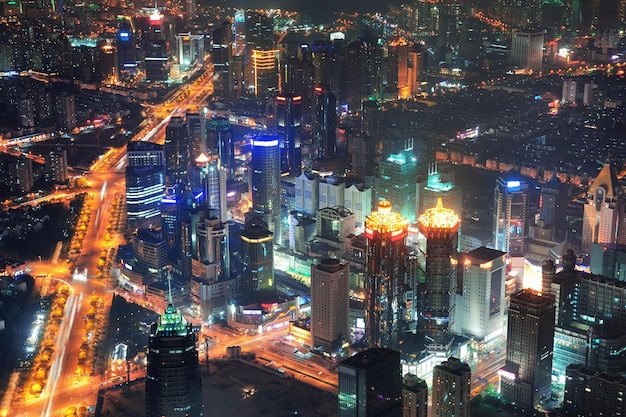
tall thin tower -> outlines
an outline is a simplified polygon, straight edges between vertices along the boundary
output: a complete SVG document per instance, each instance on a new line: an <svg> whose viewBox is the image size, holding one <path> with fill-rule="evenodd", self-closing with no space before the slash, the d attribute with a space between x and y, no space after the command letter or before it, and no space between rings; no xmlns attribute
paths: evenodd
<svg viewBox="0 0 626 417"><path fill-rule="evenodd" d="M397 349L401 340L401 335L405 327L405 302L404 295L407 255L405 240L408 234L408 221L399 214L391 211L391 203L385 200L379 202L378 210L366 217L365 224L365 233L367 240L366 265L367 276L365 285L366 295L366 337L370 348L379 347Z"/></svg>
<svg viewBox="0 0 626 417"><path fill-rule="evenodd" d="M280 236L281 193L280 170L280 153L278 136L261 136L253 139L253 146L251 162L251 183L252 209L255 215L259 216L268 226L275 236Z"/></svg>

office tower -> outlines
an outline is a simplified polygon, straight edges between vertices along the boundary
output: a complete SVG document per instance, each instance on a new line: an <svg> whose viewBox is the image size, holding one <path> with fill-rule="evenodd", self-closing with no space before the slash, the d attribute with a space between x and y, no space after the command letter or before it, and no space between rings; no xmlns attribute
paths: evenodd
<svg viewBox="0 0 626 417"><path fill-rule="evenodd" d="M278 91L278 83L279 79L278 64L279 50L274 49L264 50L259 50L255 49L251 51L251 77L245 81L248 88L256 97L264 97L273 92Z"/></svg>
<svg viewBox="0 0 626 417"><path fill-rule="evenodd" d="M555 173L548 182L541 185L540 190L539 215L539 220L549 227L554 227L557 223L557 208L560 203L560 194L561 182Z"/></svg>
<svg viewBox="0 0 626 417"><path fill-rule="evenodd" d="M354 111L360 107L363 99L369 97L373 97L378 98L382 92L382 67L383 53L382 46L376 37L369 34L367 34L348 44L344 50L345 80L345 89L347 93L347 102L349 111Z"/></svg>
<svg viewBox="0 0 626 417"><path fill-rule="evenodd" d="M119 29L117 33L115 46L117 50L118 64L118 73L120 77L128 78L132 74L134 74L137 68L137 48L134 28L134 24L131 17L118 17Z"/></svg>
<svg viewBox="0 0 626 417"><path fill-rule="evenodd" d="M350 338L349 321L349 285L350 267L348 263L343 263L336 259L324 258L317 265L311 264L311 335L314 348L320 348L327 352L335 352L342 348L342 343Z"/></svg>
<svg viewBox="0 0 626 417"><path fill-rule="evenodd" d="M511 256L522 257L525 251L525 244L528 203L528 199L529 195L527 182L516 172L511 171L503 174L498 178L494 192L494 198L492 242L494 249L509 253Z"/></svg>
<svg viewBox="0 0 626 417"><path fill-rule="evenodd" d="M600 172L587 191L586 202L584 206L582 238L582 254L583 258L588 259L592 243L605 244L613 244L618 242L618 233L621 228L618 228L623 220L619 215L625 211L620 210L620 206L624 204L620 199L620 195L622 188L615 175L609 163L605 163Z"/></svg>
<svg viewBox="0 0 626 417"><path fill-rule="evenodd" d="M233 32L233 57L245 57L246 49L246 25L245 10L236 10L234 17L234 25L232 26Z"/></svg>
<svg viewBox="0 0 626 417"><path fill-rule="evenodd" d="M337 121L337 99L328 86L319 85L314 88L315 94L315 108L314 131L314 152L315 158L324 159L330 159L336 156L337 148L337 139L336 135Z"/></svg>
<svg viewBox="0 0 626 417"><path fill-rule="evenodd" d="M227 176L226 171L221 165L220 160L216 155L210 158L202 153L195 161L195 167L190 173L190 180L192 187L195 191L203 193L203 198L208 208L215 210L216 216L223 222L228 222L227 197L227 191L226 184Z"/></svg>
<svg viewBox="0 0 626 417"><path fill-rule="evenodd" d="M353 213L355 217L355 234L363 233L366 215L371 212L372 200L372 187L366 187L362 184L353 184L344 190L344 207Z"/></svg>
<svg viewBox="0 0 626 417"><path fill-rule="evenodd" d="M205 127L206 121L205 116L198 113L186 113L187 136L189 143L189 157L191 162L202 154L208 154L207 145L207 128Z"/></svg>
<svg viewBox="0 0 626 417"><path fill-rule="evenodd" d="M257 12L252 10L247 10L245 13L245 34L246 48L250 54L253 50L266 50L274 48L274 37L273 18L261 12Z"/></svg>
<svg viewBox="0 0 626 417"><path fill-rule="evenodd" d="M45 170L48 181L56 183L66 183L68 176L68 166L67 151L59 147L49 153L45 159Z"/></svg>
<svg viewBox="0 0 626 417"><path fill-rule="evenodd" d="M379 141L380 140L372 136L368 136L363 134L354 135L350 148L351 154L352 172L355 177L362 181L366 176L371 176L374 174L376 151Z"/></svg>
<svg viewBox="0 0 626 417"><path fill-rule="evenodd" d="M303 173L295 179L295 208L296 210L309 216L315 216L319 207L319 185L320 177L316 174Z"/></svg>
<svg viewBox="0 0 626 417"><path fill-rule="evenodd" d="M360 102L361 116L361 132L368 136L372 136L379 140L381 132L381 107L379 102L372 99L371 99Z"/></svg>
<svg viewBox="0 0 626 417"><path fill-rule="evenodd" d="M426 381L419 378L415 375L408 373L403 376L402 395L402 400L403 404L402 417L428 417L428 387Z"/></svg>
<svg viewBox="0 0 626 417"><path fill-rule="evenodd" d="M542 68L543 56L543 48L544 34L542 30L514 30L512 37L511 60L512 64L529 71L536 72L540 72Z"/></svg>
<svg viewBox="0 0 626 417"><path fill-rule="evenodd" d="M293 94L281 94L276 97L276 113L277 133L279 138L281 151L281 173L287 173L291 175L299 175L302 170L301 143L302 139L301 125L302 123L302 96Z"/></svg>
<svg viewBox="0 0 626 417"><path fill-rule="evenodd" d="M425 244L426 264L424 274L426 279L420 290L419 322L422 329L447 331L453 326L457 279L458 253L457 255L459 218L452 210L443 207L441 199L439 199L436 207L428 209L418 219L420 233L425 237Z"/></svg>
<svg viewBox="0 0 626 417"><path fill-rule="evenodd" d="M166 184L166 175L164 151L164 146L145 142L130 142L127 149L128 166L125 171L126 199L127 219L129 228L133 229L138 227L161 225L161 201L164 196Z"/></svg>
<svg viewBox="0 0 626 417"><path fill-rule="evenodd" d="M166 128L165 142L164 146L166 162L166 177L168 186L178 183L186 184L190 158L190 153L187 127L184 118L179 116L173 116L170 120Z"/></svg>
<svg viewBox="0 0 626 417"><path fill-rule="evenodd" d="M198 354L195 346L196 340L191 324L187 322L170 302L163 314L159 317L158 322L152 324L147 358L146 393L146 417L199 417L203 415L202 382L198 372Z"/></svg>
<svg viewBox="0 0 626 417"><path fill-rule="evenodd" d="M484 247L481 247L463 255L460 270L462 277L461 294L456 296L456 318L454 326L455 333L471 336L474 340L488 342L504 333L505 293L506 267L506 253Z"/></svg>
<svg viewBox="0 0 626 417"><path fill-rule="evenodd" d="M433 374L432 397L432 405L435 417L470 417L471 371L469 365L454 357L450 357L449 359L434 367Z"/></svg>
<svg viewBox="0 0 626 417"><path fill-rule="evenodd" d="M506 357L505 366L500 369L500 387L503 399L524 408L535 408L539 405L540 401L551 397L551 381L555 319L555 304L553 295L543 296L530 290L523 290L511 296L508 317Z"/></svg>
<svg viewBox="0 0 626 417"><path fill-rule="evenodd" d="M554 344L554 360L552 373L563 382L568 364L583 364L603 372L618 373L622 374L626 372L626 355L623 350L626 345L626 313L623 307L626 303L626 284L616 279L575 270L577 256L569 249L563 257L563 269L554 275L551 284L551 292L556 298L557 311Z"/></svg>
<svg viewBox="0 0 626 417"><path fill-rule="evenodd" d="M236 166L235 162L234 139L234 135L232 126L226 117L213 117L206 122L207 148L207 154L218 155L222 166L226 169L229 178L234 178Z"/></svg>
<svg viewBox="0 0 626 417"><path fill-rule="evenodd" d="M417 164L412 149L406 149L397 154L392 154L385 160L379 162L380 177L378 191L378 199L389 201L392 205L401 215L412 223L416 220L416 189Z"/></svg>
<svg viewBox="0 0 626 417"><path fill-rule="evenodd" d="M258 292L269 291L273 292L275 288L274 274L273 245L273 233L268 229L267 224L263 222L260 218L252 218L246 224L241 234L241 261L243 265L243 271L240 281L239 289L242 295L250 295Z"/></svg>
<svg viewBox="0 0 626 417"><path fill-rule="evenodd" d="M409 46L407 40L398 36L391 40L388 44L387 87L387 91L399 99L408 99L411 95L411 88L409 80Z"/></svg>
<svg viewBox="0 0 626 417"><path fill-rule="evenodd" d="M399 417L402 412L402 381L400 361L400 352L383 348L373 348L357 354L339 363L339 417Z"/></svg>
<svg viewBox="0 0 626 417"><path fill-rule="evenodd" d="M169 58L168 57L167 44L165 40L143 40L142 45L144 60L143 64L146 76L146 81L151 82L162 82L167 81L169 76L168 65Z"/></svg>
<svg viewBox="0 0 626 417"><path fill-rule="evenodd" d="M177 46L177 53L178 63L182 71L186 71L189 70L196 60L197 51L196 50L196 43L194 42L194 38L190 32L183 33L176 34Z"/></svg>
<svg viewBox="0 0 626 417"><path fill-rule="evenodd" d="M252 212L268 224L269 230L273 232L275 236L280 237L281 205L280 154L279 141L276 136L258 136L253 141L252 156L250 165L251 179L250 178L252 201Z"/></svg>
<svg viewBox="0 0 626 417"><path fill-rule="evenodd" d="M590 253L590 269L592 274L604 276L626 282L626 245L621 244L603 245L592 243Z"/></svg>
<svg viewBox="0 0 626 417"><path fill-rule="evenodd" d="M576 106L577 88L577 81L572 79L567 79L563 81L562 96L561 101L571 106Z"/></svg>
<svg viewBox="0 0 626 417"><path fill-rule="evenodd" d="M214 91L217 96L227 96L230 92L230 85L229 81L230 73L230 62L232 57L233 45L233 35L231 23L225 20L218 28L213 31L213 45L212 58L214 65Z"/></svg>
<svg viewBox="0 0 626 417"><path fill-rule="evenodd" d="M405 327L405 282L407 249L404 241L408 234L408 220L402 217L399 213L393 212L391 204L387 201L381 201L378 206L378 210L371 213L365 220L365 233L367 240L366 265L365 299L366 311L365 317L366 325L366 336L369 347L380 347L397 348L400 344Z"/></svg>
<svg viewBox="0 0 626 417"><path fill-rule="evenodd" d="M213 215L202 219L196 224L196 231L197 257L198 261L207 266L206 271L207 271L206 278L221 281L225 280L230 278L229 236L228 224Z"/></svg>
<svg viewBox="0 0 626 417"><path fill-rule="evenodd" d="M345 182L340 178L333 176L329 176L325 178L325 181L319 181L319 207L320 209L328 207L344 206L345 188Z"/></svg>
<svg viewBox="0 0 626 417"><path fill-rule="evenodd" d="M179 241L179 251L176 255L175 261L180 270L183 277L187 278L192 276L193 260L198 260L198 251L197 236L198 226L204 218L209 217L209 211L204 202L204 197L202 192L194 191L189 187L185 187L178 201L179 207L177 222L180 230L177 230Z"/></svg>
<svg viewBox="0 0 626 417"><path fill-rule="evenodd" d="M566 416L621 416L626 415L626 379L621 375L614 373L606 373L578 364L568 365L562 408Z"/></svg>
<svg viewBox="0 0 626 417"><path fill-rule="evenodd" d="M344 207L338 206L333 207L327 207L318 211L316 215L316 246L322 250L326 250L330 253L344 253L346 249L346 240L348 236L355 233L355 215Z"/></svg>

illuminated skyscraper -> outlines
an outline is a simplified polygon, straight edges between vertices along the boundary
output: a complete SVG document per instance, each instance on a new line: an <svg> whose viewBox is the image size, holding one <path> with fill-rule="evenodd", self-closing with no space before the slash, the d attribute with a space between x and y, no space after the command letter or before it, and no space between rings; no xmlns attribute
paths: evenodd
<svg viewBox="0 0 626 417"><path fill-rule="evenodd" d="M231 23L225 20L218 28L213 31L213 45L212 58L214 65L214 90L216 95L221 96L227 96L230 91L229 75L230 69L230 63L233 51L233 35Z"/></svg>
<svg viewBox="0 0 626 417"><path fill-rule="evenodd" d="M618 227L625 220L620 218L620 214L626 217L624 210L619 210L620 206L624 204L620 199L621 186L616 177L610 165L606 163L590 187L587 192L587 200L584 206L582 241L582 254L584 258L589 258L591 243L606 244L613 244L618 242L618 232L620 231Z"/></svg>
<svg viewBox="0 0 626 417"><path fill-rule="evenodd" d="M401 37L397 37L388 43L388 64L387 87L387 91L393 94L400 99L405 99L411 97L411 86L409 80L409 47L407 41Z"/></svg>
<svg viewBox="0 0 626 417"><path fill-rule="evenodd" d="M382 92L382 69L383 53L382 46L375 36L365 35L348 45L345 49L345 88L347 92L347 98L349 110L353 111L360 108L361 102L363 98L372 97L378 97Z"/></svg>
<svg viewBox="0 0 626 417"><path fill-rule="evenodd" d="M167 183L170 185L177 183L186 183L186 178L189 167L190 157L189 143L187 127L183 117L176 116L171 118L166 128L165 143L166 173Z"/></svg>
<svg viewBox="0 0 626 417"><path fill-rule="evenodd" d="M349 282L350 268L349 264L343 263L336 259L324 258L317 264L311 265L311 335L314 348L320 347L329 352L335 352L341 347L342 342L349 339Z"/></svg>
<svg viewBox="0 0 626 417"><path fill-rule="evenodd" d="M195 161L195 166L192 172L190 172L190 180L194 191L202 192L204 201L209 209L215 210L216 216L223 222L228 221L226 180L227 175L225 169L221 166L220 159L216 156L208 157L202 153Z"/></svg>
<svg viewBox="0 0 626 417"><path fill-rule="evenodd" d="M279 50L274 49L264 50L257 50L255 49L251 51L251 79L246 81L248 87L255 96L259 97L263 97L270 93L278 90L278 64Z"/></svg>
<svg viewBox="0 0 626 417"><path fill-rule="evenodd" d="M511 256L520 257L524 255L526 240L527 207L529 195L527 182L517 173L512 171L501 175L498 179L494 192L493 228L492 235L494 249L509 253Z"/></svg>
<svg viewBox="0 0 626 417"><path fill-rule="evenodd" d="M402 381L400 359L400 352L383 348L373 348L356 354L341 362L338 369L339 377L339 417L398 417L402 415Z"/></svg>
<svg viewBox="0 0 626 417"><path fill-rule="evenodd" d="M223 117L213 117L207 121L207 143L208 153L214 155L219 155L220 161L222 165L227 171L228 175L230 178L234 177L235 167L233 129L227 118Z"/></svg>
<svg viewBox="0 0 626 417"><path fill-rule="evenodd" d="M267 224L258 218L252 218L246 224L241 234L241 260L243 264L243 272L241 277L239 286L241 294L245 296L258 292L267 291L273 292L275 288L274 274L273 245L273 234L267 229Z"/></svg>
<svg viewBox="0 0 626 417"><path fill-rule="evenodd" d="M280 164L280 153L278 136L258 136L253 141L252 156L250 166L251 180L250 178L252 201L252 212L268 224L269 230L273 232L275 236L280 236L281 195Z"/></svg>
<svg viewBox="0 0 626 417"><path fill-rule="evenodd" d="M408 221L399 214L391 211L391 204L387 201L380 201L377 211L373 212L365 219L365 234L367 239L365 297L366 338L370 347L398 348L401 340L401 335L406 326L405 307L405 281L407 257L407 249L404 241L408 234Z"/></svg>
<svg viewBox="0 0 626 417"><path fill-rule="evenodd" d="M543 296L530 290L523 290L511 296L508 314L508 320L506 358L505 366L500 369L500 387L503 399L524 408L536 408L542 399L551 398L551 380L555 326L555 304L553 295Z"/></svg>
<svg viewBox="0 0 626 417"><path fill-rule="evenodd" d="M422 329L448 331L453 323L454 319L456 295L458 254L457 255L459 218L452 210L444 208L440 198L435 208L427 209L423 215L418 219L420 233L425 237L426 246L425 251L426 256L425 281L421 287L419 299L419 324Z"/></svg>
<svg viewBox="0 0 626 417"><path fill-rule="evenodd" d="M129 142L127 149L128 164L125 174L127 216L129 228L133 229L142 226L161 226L161 218L160 204L165 192L165 165L164 146L147 142Z"/></svg>
<svg viewBox="0 0 626 417"><path fill-rule="evenodd" d="M196 340L191 324L186 322L182 316L170 303L164 313L159 318L158 322L152 325L147 358L146 393L145 399L146 411L146 417L199 417L203 415L202 382L198 372L198 354L195 346Z"/></svg>
<svg viewBox="0 0 626 417"><path fill-rule="evenodd" d="M522 69L535 72L540 72L542 68L543 58L543 52L544 34L543 30L514 30L512 35L511 58L512 63Z"/></svg>
<svg viewBox="0 0 626 417"><path fill-rule="evenodd" d="M202 154L207 154L207 133L205 125L206 121L205 116L198 113L188 113L186 115L187 135L189 142L189 157L191 162Z"/></svg>
<svg viewBox="0 0 626 417"><path fill-rule="evenodd" d="M314 138L315 142L314 149L315 158L328 159L332 158L336 155L337 147L336 126L337 122L336 97L327 86L320 85L315 87L315 109L314 132Z"/></svg>
<svg viewBox="0 0 626 417"><path fill-rule="evenodd" d="M414 222L416 219L415 207L416 209L416 201L417 183L416 179L417 171L417 165L412 149L406 149L397 154L392 154L385 160L379 163L380 176L378 194L378 198L388 200L399 213L410 222Z"/></svg>
<svg viewBox="0 0 626 417"><path fill-rule="evenodd" d="M281 151L281 172L293 175L299 175L302 170L301 143L302 137L302 96L293 94L281 94L276 97L276 113L277 133L279 138Z"/></svg>

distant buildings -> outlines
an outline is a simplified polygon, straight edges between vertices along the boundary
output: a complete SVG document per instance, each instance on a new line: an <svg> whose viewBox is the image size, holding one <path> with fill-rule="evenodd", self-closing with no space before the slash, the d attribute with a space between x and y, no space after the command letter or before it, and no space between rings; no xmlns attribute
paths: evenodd
<svg viewBox="0 0 626 417"><path fill-rule="evenodd" d="M146 417L153 417L171 416L176 417L199 417L203 415L202 382L198 372L198 354L195 347L196 339L191 327L173 305L169 304L164 313L159 318L158 322L152 325L149 341L147 361L146 390Z"/></svg>
<svg viewBox="0 0 626 417"><path fill-rule="evenodd" d="M470 417L470 399L471 371L469 365L454 357L450 357L449 359L436 366L433 371L432 400L433 416L438 417L445 417L449 416Z"/></svg>
<svg viewBox="0 0 626 417"><path fill-rule="evenodd" d="M398 417L402 415L402 380L400 362L400 353L393 350L381 348L374 348L359 353L339 363L339 417Z"/></svg>

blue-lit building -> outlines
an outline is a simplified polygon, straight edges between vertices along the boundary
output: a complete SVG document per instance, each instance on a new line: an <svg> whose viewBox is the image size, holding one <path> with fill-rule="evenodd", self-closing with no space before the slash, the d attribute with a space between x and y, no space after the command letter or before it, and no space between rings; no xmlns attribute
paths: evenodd
<svg viewBox="0 0 626 417"><path fill-rule="evenodd" d="M510 171L501 175L498 179L494 192L493 226L492 233L492 241L494 249L509 253L509 255L523 258L526 246L526 235L529 192L526 180L517 172Z"/></svg>
<svg viewBox="0 0 626 417"><path fill-rule="evenodd" d="M223 117L213 117L206 122L207 138L207 153L214 155L219 155L221 164L227 171L229 178L233 178L236 166L235 161L234 140L233 129L227 118Z"/></svg>
<svg viewBox="0 0 626 417"><path fill-rule="evenodd" d="M301 174L302 168L301 144L302 138L302 96L294 94L281 94L276 96L276 114L277 132L279 140L281 152L281 173L285 173L296 176Z"/></svg>
<svg viewBox="0 0 626 417"><path fill-rule="evenodd" d="M168 185L180 183L186 184L187 180L187 176L190 164L190 144L187 125L184 118L179 116L176 116L171 118L166 128L165 142L164 146L166 162L166 176Z"/></svg>
<svg viewBox="0 0 626 417"><path fill-rule="evenodd" d="M160 204L165 192L165 171L163 146L142 142L131 142L127 148L128 165L125 173L127 217L129 228L133 229L144 226L161 226L161 219Z"/></svg>
<svg viewBox="0 0 626 417"><path fill-rule="evenodd" d="M391 154L386 160L379 162L380 177L378 191L378 196L379 200L388 200L398 212L411 223L415 222L416 216L417 164L412 149L406 149L397 154Z"/></svg>

